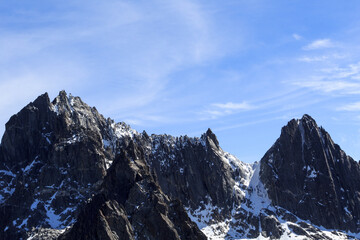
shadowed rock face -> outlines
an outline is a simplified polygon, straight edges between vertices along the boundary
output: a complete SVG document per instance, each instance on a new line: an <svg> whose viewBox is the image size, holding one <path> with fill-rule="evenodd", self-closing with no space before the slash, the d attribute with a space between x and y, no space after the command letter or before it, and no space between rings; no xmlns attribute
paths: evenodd
<svg viewBox="0 0 360 240"><path fill-rule="evenodd" d="M317 126L316 122L308 115L304 115L302 119L298 120L291 120L288 125L282 128L280 137L261 160L261 178L267 189L269 197L274 205L282 207L297 215L301 218L309 220L315 224L329 228L347 230L354 232L359 232L360 206L360 165L344 153L338 145L334 144L329 134L322 128Z"/></svg>
<svg viewBox="0 0 360 240"><path fill-rule="evenodd" d="M51 103L47 94L40 95L34 102L29 104L7 122L5 132L2 139L0 153L1 157L0 182L1 211L6 217L0 219L0 228L8 230L0 233L0 239L3 234L6 239L18 238L33 227L64 228L73 222L78 211L77 207L93 193L99 185L106 173L105 162L107 158L111 158L111 154L103 148L102 137L106 132L107 121L94 108L90 108L77 97L67 96L65 92L60 92L59 96Z"/></svg>
<svg viewBox="0 0 360 240"><path fill-rule="evenodd" d="M170 196L181 200L186 205L195 209L201 205L201 202L208 202L209 199L215 205L223 209L225 215L231 211L231 207L235 204L240 204L241 199L238 195L234 194L235 179L240 173L233 170L229 164L224 161L224 153L220 147L216 137L209 128L206 133L202 135L200 139L192 139L187 137L175 139L170 136L151 136L154 138L153 142L155 151L149 155L148 161L152 169L156 172L159 183L164 192Z"/></svg>
<svg viewBox="0 0 360 240"><path fill-rule="evenodd" d="M190 220L180 202L171 200L163 193L150 172L149 168L144 160L144 153L132 141L126 152L123 151L115 160L103 182L102 186L101 193L92 198L91 202L87 204L74 225L67 233L60 237L60 239L171 239L206 239L205 235L201 232L195 224Z"/></svg>
<svg viewBox="0 0 360 240"><path fill-rule="evenodd" d="M128 220L126 213L122 206L119 205L117 201L113 200L107 200L104 195L98 195L93 197L90 204L87 204L80 214L78 220L70 231L60 236L59 239L100 239L98 240L107 239L134 239L134 234L131 225Z"/></svg>

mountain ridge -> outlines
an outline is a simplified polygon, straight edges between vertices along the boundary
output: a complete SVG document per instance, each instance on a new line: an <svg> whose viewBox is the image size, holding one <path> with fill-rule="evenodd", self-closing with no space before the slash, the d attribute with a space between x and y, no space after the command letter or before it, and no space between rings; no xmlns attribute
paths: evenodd
<svg viewBox="0 0 360 240"><path fill-rule="evenodd" d="M115 239L120 236L129 239L145 235L156 240L156 232L171 233L172 239L204 238L204 234L211 239L251 239L260 237L273 239L303 237L310 239L354 239L359 230L360 173L359 164L345 154L325 130L317 126L316 121L306 114L299 120L292 119L282 130L279 138L258 163L251 164L243 163L234 156L222 150L215 134L209 129L199 138L195 137L148 134L144 131L140 134L124 123L115 123L110 118L105 119L94 107L90 107L79 98L62 91L51 103L48 94L41 95L9 120L0 147L0 229L0 239L13 238L41 239L42 237L68 239L85 235L84 229L90 229L86 219L98 219L96 224L91 227L94 231L86 233L89 239ZM147 217L148 209L165 221L160 230L150 223L156 219ZM137 204L140 215L131 207L138 199L144 199L144 204ZM134 219L154 219L144 223L141 229ZM136 198L125 194L130 189L140 195ZM151 195L150 199L141 197L144 191ZM147 182L142 189L139 185L141 181ZM89 212L89 206L94 206L95 212ZM121 167L116 171L112 170L120 163ZM315 199L301 199L309 195ZM303 200L305 207L297 207ZM324 209L331 215L323 215ZM328 229L337 229L332 234ZM159 199L153 203L152 198ZM114 180L109 182L110 175ZM129 175L125 180L120 180Z"/></svg>

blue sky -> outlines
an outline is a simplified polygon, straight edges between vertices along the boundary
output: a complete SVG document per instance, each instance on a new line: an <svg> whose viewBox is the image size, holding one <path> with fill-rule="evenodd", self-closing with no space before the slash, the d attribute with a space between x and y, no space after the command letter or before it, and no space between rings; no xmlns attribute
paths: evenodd
<svg viewBox="0 0 360 240"><path fill-rule="evenodd" d="M223 149L234 154L242 161L252 162L260 159L279 136L281 127L293 118L299 118L306 113L314 117L331 135L334 141L356 160L360 158L360 3L356 1L240 1L198 1L178 0L156 1L97 1L1 1L0 6L0 131L4 132L4 125L10 116L41 94L47 91L53 99L61 89L80 97L91 106L95 106L104 116L126 122L139 131L145 130L149 133L168 133L174 135L200 136L209 127L215 132Z"/></svg>

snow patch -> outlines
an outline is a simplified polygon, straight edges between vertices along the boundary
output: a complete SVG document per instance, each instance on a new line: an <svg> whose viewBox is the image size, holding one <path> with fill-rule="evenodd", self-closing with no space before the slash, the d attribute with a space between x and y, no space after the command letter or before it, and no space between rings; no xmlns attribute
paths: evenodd
<svg viewBox="0 0 360 240"><path fill-rule="evenodd" d="M47 217L46 221L51 227L52 228L56 229L60 227L62 225L62 221L60 221L60 216L56 214L53 208L49 207L49 205L45 205L46 213Z"/></svg>
<svg viewBox="0 0 360 240"><path fill-rule="evenodd" d="M189 217L192 221L196 223L200 230L204 232L208 238L212 239L213 237L217 237L221 236L224 237L229 228L228 224L224 222L217 222L213 219L213 215L217 212L221 212L222 211L218 207L213 205L210 197L208 195L207 198L207 203L202 202L204 206L199 206L197 210L192 210L188 207L184 207L187 212ZM225 233L225 235L221 234Z"/></svg>
<svg viewBox="0 0 360 240"><path fill-rule="evenodd" d="M11 172L12 171L0 170L0 175L1 173L8 176L15 177L16 175Z"/></svg>
<svg viewBox="0 0 360 240"><path fill-rule="evenodd" d="M77 142L80 142L81 140L81 136L77 134L73 134L72 137L69 138L64 141L65 144L73 144Z"/></svg>
<svg viewBox="0 0 360 240"><path fill-rule="evenodd" d="M247 207L244 203L241 207L255 214L255 215L259 215L262 209L267 208L272 208L271 205L271 201L268 197L267 191L266 190L262 182L261 183L259 172L260 174L260 163L256 162L253 166L253 173L252 173L250 182L246 193L246 197L249 201L250 203L250 207Z"/></svg>
<svg viewBox="0 0 360 240"><path fill-rule="evenodd" d="M38 199L34 199L36 200L32 203L31 208L32 211L37 208L37 206L40 201Z"/></svg>
<svg viewBox="0 0 360 240"><path fill-rule="evenodd" d="M351 212L349 211L348 207L344 207L344 209L347 215L348 214L350 216L352 216Z"/></svg>
<svg viewBox="0 0 360 240"><path fill-rule="evenodd" d="M105 149L109 147L112 147L113 145L114 144L110 141L105 139L103 139L103 145Z"/></svg>
<svg viewBox="0 0 360 240"><path fill-rule="evenodd" d="M28 220L28 218L25 218L22 223L17 227L22 228L24 228L24 225L26 225Z"/></svg>
<svg viewBox="0 0 360 240"><path fill-rule="evenodd" d="M105 159L105 168L106 170L109 169L113 162L113 160Z"/></svg>
<svg viewBox="0 0 360 240"><path fill-rule="evenodd" d="M4 193L12 195L14 193L15 189L16 188L10 188L10 186L7 187L2 190Z"/></svg>
<svg viewBox="0 0 360 240"><path fill-rule="evenodd" d="M316 178L317 176L317 172L313 169L312 169L308 176L308 178Z"/></svg>
<svg viewBox="0 0 360 240"><path fill-rule="evenodd" d="M39 157L40 156L36 156L34 160L27 166L26 166L24 170L23 168L24 173L26 173L38 162L36 161Z"/></svg>
<svg viewBox="0 0 360 240"><path fill-rule="evenodd" d="M60 113L58 104L54 104L56 105L52 105L51 110L52 108L52 111L56 113L58 116Z"/></svg>
<svg viewBox="0 0 360 240"><path fill-rule="evenodd" d="M49 138L51 136L52 132L48 133L42 133L43 138L45 138L49 145L50 143L51 145L51 142Z"/></svg>
<svg viewBox="0 0 360 240"><path fill-rule="evenodd" d="M120 139L126 137L134 138L133 137L133 136L138 134L139 133L135 130L130 128L130 126L129 126L124 123L116 123L118 124L113 124L112 127L113 127L115 131L114 131L117 138Z"/></svg>

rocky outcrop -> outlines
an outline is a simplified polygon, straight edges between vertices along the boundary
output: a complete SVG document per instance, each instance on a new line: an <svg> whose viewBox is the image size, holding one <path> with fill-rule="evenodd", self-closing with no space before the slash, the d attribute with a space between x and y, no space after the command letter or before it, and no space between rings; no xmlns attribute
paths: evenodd
<svg viewBox="0 0 360 240"><path fill-rule="evenodd" d="M59 238L61 239L206 239L206 237L190 219L179 201L173 201L163 193L151 173L144 159L144 154L141 149L132 141L127 150L122 152L115 160L103 182L101 192L93 198L81 213L77 221L71 229Z"/></svg>
<svg viewBox="0 0 360 240"><path fill-rule="evenodd" d="M238 165L239 161L231 155L223 151L220 147L217 138L209 128L208 131L199 138L194 138L184 137L176 138L169 136L160 136L152 135L152 152L148 157L148 161L151 167L156 173L161 187L165 193L174 198L178 198L187 206L195 209L202 205L210 202L220 208L224 211L223 216L230 212L233 205L238 205L241 201L241 197L234 188L236 180L243 177L240 175L246 175L245 171L242 167Z"/></svg>
<svg viewBox="0 0 360 240"><path fill-rule="evenodd" d="M106 132L107 121L94 108L90 108L77 97L68 96L63 90L51 103L47 94L40 95L34 102L29 104L7 122L5 131L1 144L1 154L0 185L1 207L0 228L5 230L0 232L0 238L15 239L23 235L33 227L58 228L63 228L73 223L78 211L78 207L97 189L106 173L106 160L112 157L111 153L104 149L102 139ZM13 233L17 233L16 237Z"/></svg>
<svg viewBox="0 0 360 240"><path fill-rule="evenodd" d="M59 239L102 239L106 240L123 239L134 239L134 234L131 225L128 220L127 215L123 207L119 205L117 201L113 200L107 200L104 195L99 194L92 198L91 203L87 204L80 214L78 219L74 226L64 234L59 237Z"/></svg>
<svg viewBox="0 0 360 240"><path fill-rule="evenodd" d="M157 180L163 192L173 199L179 199L189 212L193 212L198 209L203 208L210 204L216 208L210 210L211 219L208 220L213 223L224 220L230 217L233 206L239 206L244 197L245 183L250 174L250 165L242 163L234 156L222 150L214 133L210 129L199 138L185 136L175 137L168 135L157 135L153 134L149 136L146 132L131 134L123 134L118 140L114 152L118 152L127 147L132 142L136 142L138 147L142 149L146 161Z"/></svg>
<svg viewBox="0 0 360 240"><path fill-rule="evenodd" d="M266 186L269 197L272 201L273 205L282 207L293 213L302 219L306 219L317 225L332 229L337 229L348 230L354 232L359 232L360 214L360 164L345 154L338 145L333 142L330 136L322 127L318 127L315 121L309 115L304 115L302 119L298 120L291 120L288 125L282 128L280 137L261 160L261 179Z"/></svg>

